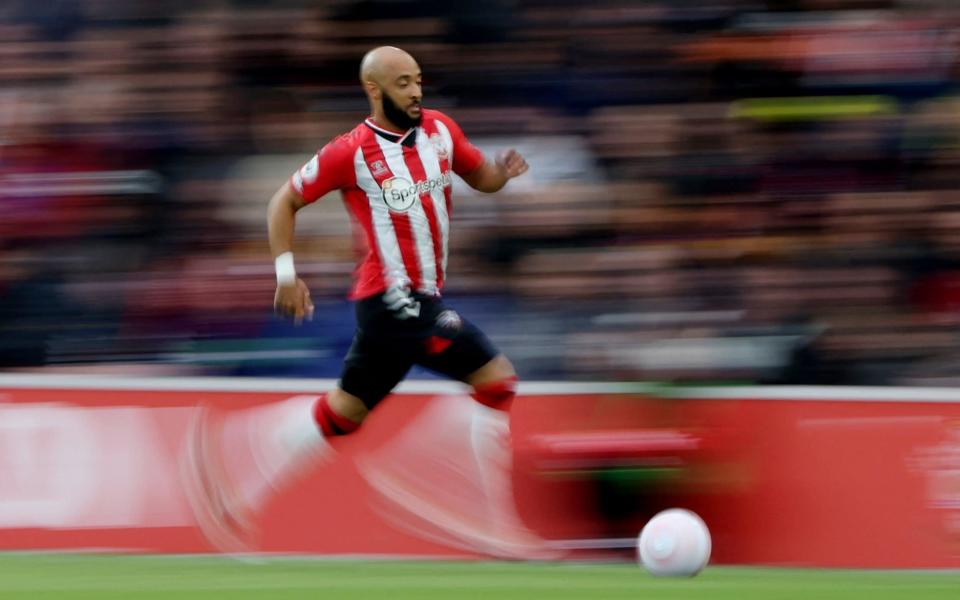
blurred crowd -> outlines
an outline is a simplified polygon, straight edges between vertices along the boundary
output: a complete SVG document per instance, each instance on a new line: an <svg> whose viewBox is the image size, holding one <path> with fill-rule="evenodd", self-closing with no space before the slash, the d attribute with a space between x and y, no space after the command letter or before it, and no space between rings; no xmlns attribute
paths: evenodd
<svg viewBox="0 0 960 600"><path fill-rule="evenodd" d="M387 43L408 49L424 68L426 105L448 111L483 150L518 147L530 161L531 172L494 196L477 195L459 184L455 198L447 295L462 314L481 325L529 379L750 381L805 384L952 384L960 371L960 18L960 6L950 0L601 0L345 1L149 0L11 0L0 4L0 368L335 376L353 333L352 308L345 298L355 260L349 217L337 197L326 198L299 213L297 263L318 301L315 320L298 329L271 316L274 277L265 232L265 204L277 187L322 144L366 117L367 104L357 80L358 60L369 47Z"/></svg>

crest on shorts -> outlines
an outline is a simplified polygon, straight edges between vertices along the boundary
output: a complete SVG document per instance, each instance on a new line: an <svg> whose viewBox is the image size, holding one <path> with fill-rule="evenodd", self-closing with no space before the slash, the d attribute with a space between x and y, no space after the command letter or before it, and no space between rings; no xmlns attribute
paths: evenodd
<svg viewBox="0 0 960 600"><path fill-rule="evenodd" d="M446 329L450 329L454 330L459 329L462 325L462 320L458 314L454 310L448 309L443 311L437 316L435 321L437 325Z"/></svg>
<svg viewBox="0 0 960 600"><path fill-rule="evenodd" d="M449 157L449 151L447 148L442 136L438 133L434 133L429 138L434 148L437 155L440 160L447 160Z"/></svg>

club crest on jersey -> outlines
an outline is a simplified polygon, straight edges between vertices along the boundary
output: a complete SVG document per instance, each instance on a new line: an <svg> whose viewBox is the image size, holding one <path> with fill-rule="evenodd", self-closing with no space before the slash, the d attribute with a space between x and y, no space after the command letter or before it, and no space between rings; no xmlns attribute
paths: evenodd
<svg viewBox="0 0 960 600"><path fill-rule="evenodd" d="M433 133L429 138L434 148L437 155L440 160L447 160L449 156L449 152L441 135L437 133Z"/></svg>
<svg viewBox="0 0 960 600"><path fill-rule="evenodd" d="M377 160L372 163L372 174L377 177L381 176L387 173L388 169L383 161Z"/></svg>

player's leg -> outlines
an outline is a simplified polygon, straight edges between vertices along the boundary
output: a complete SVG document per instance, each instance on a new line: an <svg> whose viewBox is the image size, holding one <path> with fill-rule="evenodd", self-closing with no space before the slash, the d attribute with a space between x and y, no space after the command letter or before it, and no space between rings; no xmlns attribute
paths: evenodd
<svg viewBox="0 0 960 600"><path fill-rule="evenodd" d="M518 378L515 369L507 357L502 353L496 355L482 366L466 375L463 380L474 389L473 397L482 405L505 412L509 412L515 395Z"/></svg>
<svg viewBox="0 0 960 600"><path fill-rule="evenodd" d="M387 348L359 332L347 357L338 387L327 394L295 396L286 400L241 411L222 412L205 409L200 411L190 438L184 472L189 496L199 523L210 541L221 550L230 551L250 550L254 542L254 516L273 495L333 456L335 438L355 432L368 413L407 373L411 365L409 354L388 352Z"/></svg>
<svg viewBox="0 0 960 600"><path fill-rule="evenodd" d="M470 463L461 465L462 472L473 472L479 486L478 505L468 508L475 515L465 515L462 522L449 517L444 521L464 541L473 542L472 548L501 557L526 558L552 558L557 555L548 549L543 539L529 530L521 520L515 506L512 482L512 448L510 430L510 409L516 392L517 376L512 364L477 327L449 310L441 310L435 327L423 342L418 364L472 386L474 404L457 403L458 411L449 410L453 405L436 406L436 411L419 422L444 431L435 437L451 447L432 451L445 451L448 460L461 455ZM417 434L426 437L434 434L425 431ZM450 435L453 430L459 431L461 435ZM463 414L464 407L470 414Z"/></svg>
<svg viewBox="0 0 960 600"><path fill-rule="evenodd" d="M349 393L338 387L327 395L327 406L337 420L345 419L351 423L348 427L354 425L359 426L370 412L363 400L357 396Z"/></svg>
<svg viewBox="0 0 960 600"><path fill-rule="evenodd" d="M250 476L254 478L262 477L265 491L269 493L282 488L310 467L310 463L317 458L330 458L336 438L356 432L368 414L404 377L412 365L410 360L358 334L345 360L343 370L337 387L328 393L317 395L309 404L286 401L268 409L282 415L275 423L265 414L250 414L248 428L252 433L253 449L270 453L259 463L268 467L256 470ZM251 495L246 498L255 508L259 508L266 498L261 495Z"/></svg>

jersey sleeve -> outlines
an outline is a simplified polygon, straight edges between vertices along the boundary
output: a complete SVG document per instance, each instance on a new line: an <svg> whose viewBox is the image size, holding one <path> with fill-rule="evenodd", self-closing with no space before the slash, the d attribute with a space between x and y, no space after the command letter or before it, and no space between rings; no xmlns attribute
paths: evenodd
<svg viewBox="0 0 960 600"><path fill-rule="evenodd" d="M301 196L306 203L311 203L332 191L350 186L354 179L352 148L343 138L337 138L327 144L290 177L290 184Z"/></svg>
<svg viewBox="0 0 960 600"><path fill-rule="evenodd" d="M475 170L481 166L485 159L483 153L475 146L471 143L458 124L450 117L439 112L437 116L444 124L447 128L452 139L453 149L453 159L452 168L455 173L462 176Z"/></svg>

